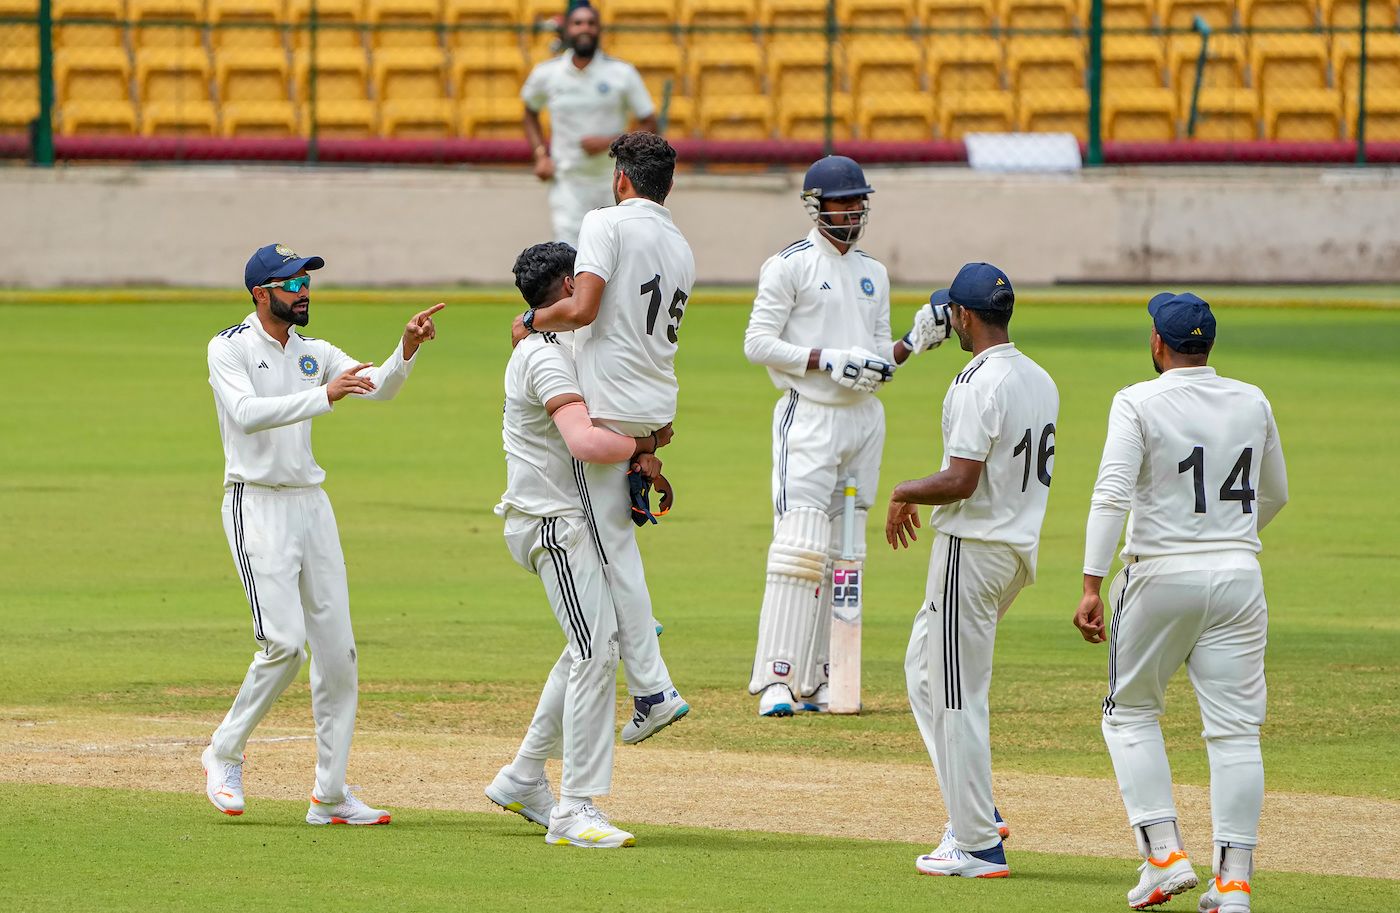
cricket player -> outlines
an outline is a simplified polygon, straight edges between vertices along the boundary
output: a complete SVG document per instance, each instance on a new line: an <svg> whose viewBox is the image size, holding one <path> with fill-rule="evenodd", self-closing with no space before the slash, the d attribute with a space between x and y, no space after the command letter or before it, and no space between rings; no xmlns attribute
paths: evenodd
<svg viewBox="0 0 1400 913"><path fill-rule="evenodd" d="M943 459L938 474L898 484L892 492L885 535L892 548L908 547L920 522L916 504L935 505L928 520L937 533L932 548L925 599L915 619L905 665L911 709L932 759L950 820L938 847L915 862L922 874L990 878L1009 875L992 792L988 697L997 624L1022 588L1034 582L1038 546L1052 475L1059 396L1049 375L1010 341L1008 327L1014 309L1014 292L1007 274L987 263L967 263L949 287L952 329L973 358L951 383L942 410Z"/></svg>
<svg viewBox="0 0 1400 913"><path fill-rule="evenodd" d="M586 0L571 5L562 28L568 51L534 66L520 92L525 106L524 129L534 155L536 177L550 184L549 203L555 239L577 246L582 219L589 210L613 205L612 166L607 153L612 142L627 129L629 116L636 119L640 130L655 133L658 129L654 106L641 76L633 65L601 53L599 46L601 28L598 13ZM546 144L539 112L548 109L552 135Z"/></svg>
<svg viewBox="0 0 1400 913"><path fill-rule="evenodd" d="M1194 294L1163 292L1149 301L1151 362L1161 377L1127 387L1115 396L1087 525L1082 599L1074 620L1086 641L1105 641L1102 586L1127 515L1122 567L1109 592L1115 606L1108 638L1108 693L1103 704L1102 728L1141 857L1140 881L1126 896L1132 909L1157 905L1198 884L1183 847L1159 719L1169 678L1185 663L1199 705L1211 774L1214 882L1198 902L1201 913L1249 913L1253 859L1265 789L1259 734L1267 703L1264 667L1268 612L1257 554L1261 549L1259 534L1287 502L1286 468L1271 403L1257 387L1220 376L1207 364L1216 335L1216 321L1208 304Z"/></svg>
<svg viewBox="0 0 1400 913"><path fill-rule="evenodd" d="M345 562L331 505L320 485L326 475L311 454L311 419L329 413L344 397L391 400L407 380L420 346L436 336L433 315L446 306L440 303L414 316L383 366L359 362L332 344L297 332L309 323L310 272L325 266L322 257L302 257L283 244L260 247L246 263L244 281L256 309L239 323L218 332L208 345L208 365L225 457L223 523L235 565L252 613L253 632L258 648L234 702L202 756L208 800L221 812L240 816L246 809L241 777L245 746L251 733L298 672L310 646L312 703L318 760L306 823L368 825L389 823L390 813L369 807L346 788L346 770L357 707L357 657L350 617Z"/></svg>
<svg viewBox="0 0 1400 913"><path fill-rule="evenodd" d="M865 557L865 520L876 491L885 430L883 408L875 394L909 356L938 346L948 335L947 294L937 292L916 316L913 329L900 341L891 341L888 273L883 264L855 246L868 222L870 187L859 164L845 156L828 156L814 163L805 174L801 198L815 225L808 235L768 259L762 268L743 350L750 362L766 367L773 384L783 392L775 405L772 425L774 538L768 552L765 588L749 691L759 696L759 716L786 717L797 711L825 712L828 708L828 668L833 562L839 557L844 486L848 478L857 478L855 559Z"/></svg>
<svg viewBox="0 0 1400 913"><path fill-rule="evenodd" d="M660 468L649 454L669 440L672 429L664 425L658 433L635 439L592 424L575 370L571 346L554 333L532 334L515 347L506 370L503 438L507 464L507 489L495 511L504 518L506 543L518 564L539 576L568 643L548 678L533 720L514 761L502 769L485 793L493 802L548 828L548 844L609 848L635 845L634 835L613 826L592 800L611 791L616 673L619 656L616 610L596 543L589 528L574 468L577 462L604 463L644 460L654 475ZM556 241L522 251L513 268L517 285L529 306L539 313L572 294L575 250ZM562 756L561 801L556 805L543 771L546 758Z"/></svg>
<svg viewBox="0 0 1400 913"><path fill-rule="evenodd" d="M645 437L674 421L678 388L674 365L679 329L696 274L691 249L663 204L673 186L676 152L661 136L637 131L617 138L609 150L616 162L613 186L617 206L591 211L583 219L572 295L544 310L530 309L516 319L511 334L516 343L531 334L575 331L576 364L584 397L593 420L627 437ZM690 708L674 686L661 653L642 561L636 540L628 476L630 460L606 464L574 462L584 509L598 546L617 609L621 656L635 715L622 730L623 743L637 744L684 716Z"/></svg>

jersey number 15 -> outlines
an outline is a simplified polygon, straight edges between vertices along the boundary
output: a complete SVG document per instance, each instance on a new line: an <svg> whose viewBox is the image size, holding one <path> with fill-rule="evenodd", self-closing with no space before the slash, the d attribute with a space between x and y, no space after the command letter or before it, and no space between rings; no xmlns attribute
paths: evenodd
<svg viewBox="0 0 1400 913"><path fill-rule="evenodd" d="M648 335L655 335L656 324L662 301L661 276L657 273L653 278L640 286L640 292L644 297L649 295L646 330ZM678 330L688 298L686 293L678 288L674 292L667 313L672 320L666 324L665 331L667 339L674 345L678 342Z"/></svg>

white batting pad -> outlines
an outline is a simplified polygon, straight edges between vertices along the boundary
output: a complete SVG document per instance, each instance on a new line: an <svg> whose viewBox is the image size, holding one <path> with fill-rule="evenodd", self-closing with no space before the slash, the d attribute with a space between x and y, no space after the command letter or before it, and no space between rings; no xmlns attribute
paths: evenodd
<svg viewBox="0 0 1400 913"><path fill-rule="evenodd" d="M827 569L828 551L832 535L831 521L823 510L799 508L784 513L777 523L774 540L769 549L766 587L760 616L758 643L749 689L755 695L771 684L782 682L798 696L803 678L803 665L808 658L821 601L819 594Z"/></svg>

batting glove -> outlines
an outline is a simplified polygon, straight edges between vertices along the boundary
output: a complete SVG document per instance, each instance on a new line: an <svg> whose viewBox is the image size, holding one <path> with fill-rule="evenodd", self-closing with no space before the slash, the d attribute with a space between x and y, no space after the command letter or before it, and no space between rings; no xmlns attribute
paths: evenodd
<svg viewBox="0 0 1400 913"><path fill-rule="evenodd" d="M823 349L818 356L821 369L828 373L838 385L861 392L872 393L893 377L895 366L881 359L875 354L859 348L849 350Z"/></svg>
<svg viewBox="0 0 1400 913"><path fill-rule="evenodd" d="M922 353L938 347L951 336L950 305L929 303L924 305L916 314L912 328L902 339L911 354Z"/></svg>

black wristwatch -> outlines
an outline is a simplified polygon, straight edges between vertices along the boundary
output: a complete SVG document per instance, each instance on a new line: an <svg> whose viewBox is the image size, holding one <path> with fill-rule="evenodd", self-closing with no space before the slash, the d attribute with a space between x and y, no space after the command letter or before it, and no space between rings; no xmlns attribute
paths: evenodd
<svg viewBox="0 0 1400 913"><path fill-rule="evenodd" d="M522 320L522 324L527 331L532 334L538 332L534 327L534 322L537 311L533 308L529 308L523 315Z"/></svg>

